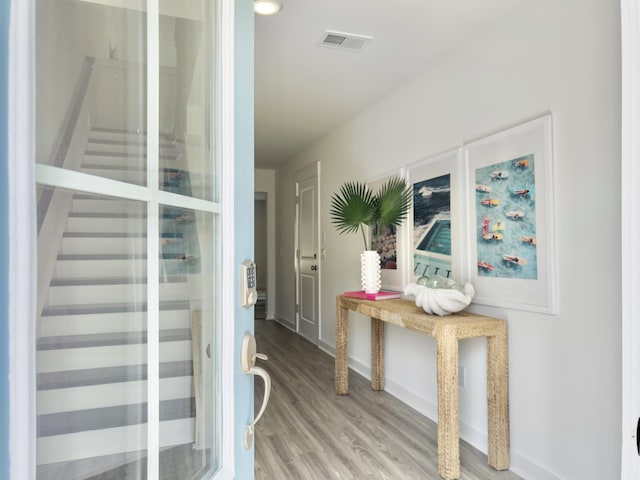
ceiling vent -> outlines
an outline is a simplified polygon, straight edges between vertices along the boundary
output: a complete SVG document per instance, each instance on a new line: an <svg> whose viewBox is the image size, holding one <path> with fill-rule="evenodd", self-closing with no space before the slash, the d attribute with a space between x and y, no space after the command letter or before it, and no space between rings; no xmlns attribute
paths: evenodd
<svg viewBox="0 0 640 480"><path fill-rule="evenodd" d="M356 52L360 51L367 45L369 41L373 40L374 37L326 30L318 44L319 46Z"/></svg>

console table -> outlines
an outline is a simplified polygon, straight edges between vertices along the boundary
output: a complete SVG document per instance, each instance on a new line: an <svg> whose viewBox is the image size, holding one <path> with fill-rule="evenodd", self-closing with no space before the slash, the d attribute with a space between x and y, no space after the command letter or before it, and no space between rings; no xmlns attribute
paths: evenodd
<svg viewBox="0 0 640 480"><path fill-rule="evenodd" d="M486 337L487 345L488 454L488 464L498 470L508 469L510 461L508 388L508 350L506 321L464 312L441 317L427 314L410 300L399 299L372 301L346 297L339 295L336 302L336 335L335 390L338 395L348 395L348 314L349 310L371 317L371 385L373 390L384 390L384 322L434 337L437 345L438 421L438 473L447 480L460 478L458 391L458 340L473 337Z"/></svg>

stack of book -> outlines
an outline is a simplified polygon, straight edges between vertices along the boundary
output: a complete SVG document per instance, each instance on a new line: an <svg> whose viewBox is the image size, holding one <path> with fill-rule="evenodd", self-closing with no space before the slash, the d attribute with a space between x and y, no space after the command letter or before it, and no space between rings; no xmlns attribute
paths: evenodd
<svg viewBox="0 0 640 480"><path fill-rule="evenodd" d="M372 294L366 293L362 290L358 291L352 291L344 292L343 296L350 298L355 298L369 300L385 300L390 299L401 298L401 292L388 291L382 290L377 293Z"/></svg>

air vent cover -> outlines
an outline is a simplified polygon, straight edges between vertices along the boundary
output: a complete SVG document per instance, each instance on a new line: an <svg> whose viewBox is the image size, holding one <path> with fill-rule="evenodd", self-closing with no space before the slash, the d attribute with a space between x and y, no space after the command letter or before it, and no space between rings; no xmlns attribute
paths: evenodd
<svg viewBox="0 0 640 480"><path fill-rule="evenodd" d="M362 35L332 31L326 30L318 44L319 46L350 51L360 51L367 45L369 41L373 40L373 37Z"/></svg>

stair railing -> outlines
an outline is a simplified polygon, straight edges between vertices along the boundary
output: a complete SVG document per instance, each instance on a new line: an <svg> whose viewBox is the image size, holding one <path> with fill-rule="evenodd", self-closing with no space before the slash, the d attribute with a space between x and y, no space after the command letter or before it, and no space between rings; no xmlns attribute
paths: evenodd
<svg viewBox="0 0 640 480"><path fill-rule="evenodd" d="M95 61L94 57L85 57L76 87L69 107L60 138L53 153L50 165L62 168L80 165L70 165L71 161L78 162L81 157L74 155L69 155L70 152L75 153L77 148L84 149L90 129L88 119L88 107L85 101ZM49 208L53 194L53 190L45 190L38 200L38 232L40 232ZM87 122L79 122L79 118L86 118Z"/></svg>
<svg viewBox="0 0 640 480"><path fill-rule="evenodd" d="M68 213L72 202L72 193L59 189L45 188L41 192L37 202L38 214L38 273L37 312L41 314L48 292L48 288L53 272ZM65 120L60 137L54 150L49 164L56 167L77 170L82 161L91 129L89 118L89 103L86 99L95 62L94 57L85 57L83 64Z"/></svg>

